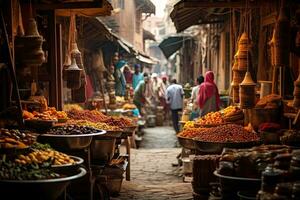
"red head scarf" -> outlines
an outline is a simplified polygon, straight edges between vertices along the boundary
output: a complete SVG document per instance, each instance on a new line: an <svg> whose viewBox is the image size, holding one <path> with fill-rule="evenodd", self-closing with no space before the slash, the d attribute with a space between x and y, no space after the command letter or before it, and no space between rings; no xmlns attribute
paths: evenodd
<svg viewBox="0 0 300 200"><path fill-rule="evenodd" d="M216 96L216 107L218 111L220 103L220 98L217 86L216 85L214 82L214 73L211 71L207 71L205 75L205 79L204 81L200 86L199 92L198 95L198 99L199 107L202 108L207 100L214 95Z"/></svg>

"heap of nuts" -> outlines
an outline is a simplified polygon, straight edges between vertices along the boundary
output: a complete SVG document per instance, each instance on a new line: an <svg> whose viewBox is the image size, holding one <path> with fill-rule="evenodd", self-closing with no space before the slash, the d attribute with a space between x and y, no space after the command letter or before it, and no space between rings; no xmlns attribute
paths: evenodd
<svg viewBox="0 0 300 200"><path fill-rule="evenodd" d="M233 124L225 124L227 125L222 125L215 127L209 128L202 134L198 134L195 138L196 140L210 142L225 143L230 142L234 143L235 142L243 142L258 141L259 139L258 135L256 133L247 131L244 127L239 125Z"/></svg>
<svg viewBox="0 0 300 200"><path fill-rule="evenodd" d="M122 128L126 127L130 127L134 125L132 120L126 117L117 117L113 116L115 117L110 117L106 120L104 122L109 125L112 126L117 126Z"/></svg>
<svg viewBox="0 0 300 200"><path fill-rule="evenodd" d="M207 128L188 128L190 129L185 129L178 134L179 137L191 138L195 138L196 137L199 135L205 134L205 132L209 129Z"/></svg>
<svg viewBox="0 0 300 200"><path fill-rule="evenodd" d="M113 131L122 131L122 129L117 126L112 126L105 123L99 122L97 123L81 120L77 122L78 125L90 127L102 130Z"/></svg>
<svg viewBox="0 0 300 200"><path fill-rule="evenodd" d="M108 117L102 113L98 111L94 110L90 111L91 110L77 110L74 109L67 111L68 116L70 119L79 120L86 120L92 122L103 122L108 119Z"/></svg>
<svg viewBox="0 0 300 200"><path fill-rule="evenodd" d="M65 126L61 126L50 129L47 133L47 134L56 135L78 135L87 134L98 133L100 130L93 128L85 126L73 125L67 125Z"/></svg>

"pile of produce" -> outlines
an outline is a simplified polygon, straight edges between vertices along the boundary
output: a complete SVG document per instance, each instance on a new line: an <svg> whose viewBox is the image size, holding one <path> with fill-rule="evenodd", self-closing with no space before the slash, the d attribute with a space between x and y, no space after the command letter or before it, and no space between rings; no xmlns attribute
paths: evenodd
<svg viewBox="0 0 300 200"><path fill-rule="evenodd" d="M34 163L35 164L42 164L46 162L49 162L55 165L71 164L75 164L75 161L67 155L63 153L51 149L47 149L45 150L35 150L32 152L26 155L19 155L18 158L15 159L15 162L25 165Z"/></svg>
<svg viewBox="0 0 300 200"><path fill-rule="evenodd" d="M133 104L125 103L127 104L124 104L122 108L125 110L132 110L136 109L136 106Z"/></svg>
<svg viewBox="0 0 300 200"><path fill-rule="evenodd" d="M80 105L76 104L64 104L63 110L65 111L74 110L83 110L83 109Z"/></svg>
<svg viewBox="0 0 300 200"><path fill-rule="evenodd" d="M133 122L130 118L124 117L118 117L114 116L112 117L108 117L104 122L109 125L112 126L117 126L123 128L127 127L131 127L135 125L134 124Z"/></svg>
<svg viewBox="0 0 300 200"><path fill-rule="evenodd" d="M67 111L67 114L70 119L79 120L86 120L88 121L97 123L98 122L103 122L108 119L108 117L102 113L96 110L91 110L93 111L87 110L77 110L74 109Z"/></svg>
<svg viewBox="0 0 300 200"><path fill-rule="evenodd" d="M196 122L197 124L202 125L210 125L223 124L225 122L223 118L221 113L219 112L211 112L202 117L197 119Z"/></svg>
<svg viewBox="0 0 300 200"><path fill-rule="evenodd" d="M0 180L36 180L49 179L58 178L62 176L61 174L58 174L52 171L51 169L47 168L41 167L37 164L29 164L25 165L9 160L6 159L6 155L3 155L1 160L0 161Z"/></svg>
<svg viewBox="0 0 300 200"><path fill-rule="evenodd" d="M78 121L74 121L73 125L75 123L81 126L85 126L90 127L97 129L111 131L122 131L122 129L117 126L112 126L105 123L99 122L97 123L91 122L84 120L80 120Z"/></svg>
<svg viewBox="0 0 300 200"><path fill-rule="evenodd" d="M89 134L98 133L100 130L85 126L73 125L68 125L64 126L61 126L50 129L47 133L47 134L56 135L78 135Z"/></svg>
<svg viewBox="0 0 300 200"><path fill-rule="evenodd" d="M188 138L192 138L190 139L197 137L199 135L205 134L205 132L209 129L207 128L188 128L190 129L185 129L178 134L178 136Z"/></svg>
<svg viewBox="0 0 300 200"><path fill-rule="evenodd" d="M225 124L227 125L222 125L215 127L209 128L196 136L195 139L200 141L211 142L222 143L226 143L231 142L229 143L244 142L256 141L260 140L256 133L245 130L243 126L238 125L234 124Z"/></svg>
<svg viewBox="0 0 300 200"><path fill-rule="evenodd" d="M39 112L35 111L31 112L24 110L23 111L23 118L26 119L44 120L55 120L55 121L59 119L66 119L68 118L66 113L63 111L58 111L53 107L48 107L48 109L47 110L43 112Z"/></svg>
<svg viewBox="0 0 300 200"><path fill-rule="evenodd" d="M280 107L278 106L281 106L282 102L282 97L279 95L275 94L272 94L265 96L258 101L255 107L256 108L272 109L276 109Z"/></svg>
<svg viewBox="0 0 300 200"><path fill-rule="evenodd" d="M184 125L183 129L185 130L188 129L196 127L195 126L195 122L193 121L187 121Z"/></svg>
<svg viewBox="0 0 300 200"><path fill-rule="evenodd" d="M248 178L261 178L261 172L270 164L283 170L287 170L289 167L289 163L291 159L291 149L286 146L280 145L261 145L263 146L254 147L250 149L229 149L223 152L220 159L219 166L217 170L219 174L223 175L239 177Z"/></svg>
<svg viewBox="0 0 300 200"><path fill-rule="evenodd" d="M14 148L21 149L26 148L30 145L34 143L36 141L36 137L33 135L29 133L26 133L19 130L10 130L1 128L0 131L0 148Z"/></svg>
<svg viewBox="0 0 300 200"><path fill-rule="evenodd" d="M235 106L230 106L221 111L223 113L223 117L225 122L230 122L235 123L239 121L241 121L242 124L244 119L244 114L242 110L239 107Z"/></svg>

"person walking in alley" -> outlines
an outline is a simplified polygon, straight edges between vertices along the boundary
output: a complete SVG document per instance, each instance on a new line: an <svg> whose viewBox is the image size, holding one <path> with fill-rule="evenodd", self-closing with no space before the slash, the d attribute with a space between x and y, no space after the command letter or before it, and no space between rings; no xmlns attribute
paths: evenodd
<svg viewBox="0 0 300 200"><path fill-rule="evenodd" d="M139 83L139 82L143 80L143 74L141 72L141 66L139 64L135 64L134 67L135 72L134 73L132 79L132 86L134 90L135 90Z"/></svg>
<svg viewBox="0 0 300 200"><path fill-rule="evenodd" d="M200 86L204 81L204 77L201 75L197 78L196 83L197 85L192 88L192 91L190 101L193 104L192 109L192 113L190 119L191 120L195 119L195 118L199 117L200 113L200 111L197 101L198 94L199 92Z"/></svg>
<svg viewBox="0 0 300 200"><path fill-rule="evenodd" d="M214 112L219 110L220 106L220 98L219 94L218 89L214 81L214 73L211 71L207 71L205 75L205 77L204 81L200 86L199 93L197 99L200 110L200 115L201 117L205 115L210 112Z"/></svg>
<svg viewBox="0 0 300 200"><path fill-rule="evenodd" d="M162 75L161 78L162 80L159 85L158 93L160 104L161 107L162 105L165 114L164 118L165 122L168 122L169 118L169 110L168 105L166 101L166 92L167 88L169 85L167 77L167 75Z"/></svg>
<svg viewBox="0 0 300 200"><path fill-rule="evenodd" d="M144 77L142 78L145 80L141 80L138 85L134 91L133 103L135 104L139 111L141 115L143 114L142 110L143 106L147 103L149 103L146 94L147 96L147 85L149 84L149 80L150 78L147 73L144 73Z"/></svg>
<svg viewBox="0 0 300 200"><path fill-rule="evenodd" d="M170 108L172 115L172 121L175 132L178 133L179 131L179 111L182 111L183 103L183 98L184 92L182 86L178 84L177 83L176 79L172 79L171 84L167 89L166 92L166 100L170 107Z"/></svg>

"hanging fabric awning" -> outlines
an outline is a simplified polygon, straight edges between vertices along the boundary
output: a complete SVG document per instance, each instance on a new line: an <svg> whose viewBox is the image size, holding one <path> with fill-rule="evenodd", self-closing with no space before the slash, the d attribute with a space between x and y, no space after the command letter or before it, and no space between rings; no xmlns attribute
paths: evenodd
<svg viewBox="0 0 300 200"><path fill-rule="evenodd" d="M160 48L167 59L178 50L182 47L184 41L192 39L192 36L185 34L178 34L176 35L170 36L166 38L159 44L159 48Z"/></svg>
<svg viewBox="0 0 300 200"><path fill-rule="evenodd" d="M149 64L152 65L158 64L158 61L155 59L150 57L150 56L143 54L139 52L139 53L136 57L136 59L143 63Z"/></svg>

